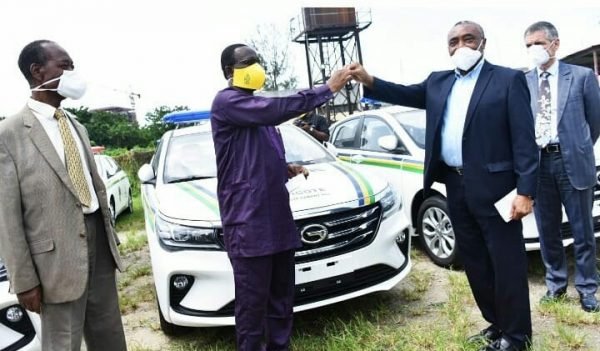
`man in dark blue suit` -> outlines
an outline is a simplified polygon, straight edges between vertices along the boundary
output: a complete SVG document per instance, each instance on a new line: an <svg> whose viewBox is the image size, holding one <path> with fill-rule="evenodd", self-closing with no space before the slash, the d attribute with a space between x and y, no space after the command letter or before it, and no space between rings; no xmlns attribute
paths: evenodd
<svg viewBox="0 0 600 351"><path fill-rule="evenodd" d="M533 118L529 107L530 99L524 73L491 64L482 59L486 41L482 27L472 22L464 21L456 24L448 33L448 49L456 70L434 72L422 83L408 86L387 82L369 75L360 64L351 64L352 77L364 85L365 96L390 103L426 109L426 146L424 188L427 192L435 180L446 184L450 215L457 240L457 245L474 297L484 317L491 325L471 338L485 340L488 344L481 350L524 350L531 341L531 325L526 258L520 218L531 212L536 189L538 161L538 154L535 142ZM505 222L494 207L494 203L517 188L511 211L512 221Z"/></svg>
<svg viewBox="0 0 600 351"><path fill-rule="evenodd" d="M524 35L530 58L536 68L528 72L526 76L532 97L531 108L535 117L536 140L540 149L540 169L535 214L539 231L542 256L546 267L546 283L548 290L541 301L550 301L565 296L567 287L567 264L560 231L562 215L561 202L565 208L572 230L576 263L575 276L575 287L579 293L582 309L588 312L600 311L595 295L597 290L596 247L592 217L593 189L596 183L596 167L593 147L600 133L600 89L593 71L587 68L567 64L556 60L555 55L560 45L557 29L549 22L537 22L528 27Z"/></svg>

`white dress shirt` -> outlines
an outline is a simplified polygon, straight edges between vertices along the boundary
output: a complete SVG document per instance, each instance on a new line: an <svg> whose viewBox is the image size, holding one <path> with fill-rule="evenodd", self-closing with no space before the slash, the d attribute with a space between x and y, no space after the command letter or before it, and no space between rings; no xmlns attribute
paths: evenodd
<svg viewBox="0 0 600 351"><path fill-rule="evenodd" d="M474 89L482 68L484 61L482 58L479 63L467 74L463 76L457 69L455 72L456 79L447 98L446 107L443 116L443 123L441 135L441 152L442 160L448 165L454 167L463 167L462 152L462 139L467 112Z"/></svg>
<svg viewBox="0 0 600 351"><path fill-rule="evenodd" d="M548 80L550 88L550 93L551 97L550 102L551 117L550 126L551 137L549 143L554 144L559 142L557 126L558 128L558 117L557 113L558 101L558 84L559 64L557 60L545 71L549 73ZM536 67L536 71L538 79L538 91L541 84L541 74L543 71Z"/></svg>
<svg viewBox="0 0 600 351"><path fill-rule="evenodd" d="M28 102L28 106L41 124L53 145L60 159L65 167L65 155L63 142L58 125L58 121L53 117L56 110L53 106L40 102L30 98ZM84 175L91 194L91 203L89 208L82 205L83 213L90 214L99 209L99 203L92 180L89 166L86 159L82 142L77 132L69 119L67 119L70 130L75 140L84 169ZM67 116L73 117L67 111L63 110Z"/></svg>

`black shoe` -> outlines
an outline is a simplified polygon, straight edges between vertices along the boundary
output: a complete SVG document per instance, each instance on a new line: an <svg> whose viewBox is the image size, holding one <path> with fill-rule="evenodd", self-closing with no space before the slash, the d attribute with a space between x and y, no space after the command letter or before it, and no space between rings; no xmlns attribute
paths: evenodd
<svg viewBox="0 0 600 351"><path fill-rule="evenodd" d="M596 298L594 294L581 294L580 292L580 302L583 310L587 312L600 312L600 307Z"/></svg>
<svg viewBox="0 0 600 351"><path fill-rule="evenodd" d="M467 340L468 343L483 343L487 344L495 341L501 337L501 332L497 328L492 325L482 330L477 334L470 336Z"/></svg>
<svg viewBox="0 0 600 351"><path fill-rule="evenodd" d="M480 351L525 351L528 349L525 345L520 347L515 345L503 337L501 337L494 342L479 350Z"/></svg>
<svg viewBox="0 0 600 351"><path fill-rule="evenodd" d="M540 301L541 303L554 302L558 300L563 299L566 295L566 289L565 288L554 291L550 291L549 289L543 297L542 297Z"/></svg>

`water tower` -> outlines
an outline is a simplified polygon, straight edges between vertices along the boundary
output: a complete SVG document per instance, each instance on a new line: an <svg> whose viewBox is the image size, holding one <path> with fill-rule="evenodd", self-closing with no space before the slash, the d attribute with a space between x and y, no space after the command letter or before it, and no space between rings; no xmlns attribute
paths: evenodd
<svg viewBox="0 0 600 351"><path fill-rule="evenodd" d="M324 84L330 76L332 72L351 62L358 62L363 63L360 42L359 33L370 26L372 22L370 10L358 12L353 7L307 7L302 9L301 17L292 19L292 41L305 45L309 86L312 87L317 84ZM357 84L346 84L348 85L333 97L325 107L325 114L330 121L336 113L351 114L356 110L359 102L359 89Z"/></svg>

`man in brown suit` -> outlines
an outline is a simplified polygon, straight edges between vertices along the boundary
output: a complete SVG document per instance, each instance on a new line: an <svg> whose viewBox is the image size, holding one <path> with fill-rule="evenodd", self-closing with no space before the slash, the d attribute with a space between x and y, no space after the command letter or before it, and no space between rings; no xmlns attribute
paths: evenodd
<svg viewBox="0 0 600 351"><path fill-rule="evenodd" d="M0 123L0 256L4 259L10 277L11 291L17 294L19 302L28 310L40 313L42 322L42 350L79 350L84 336L88 350L127 350L118 303L115 275L115 269L121 267L116 238L111 222L105 188L98 174L91 151L90 141L85 128L59 106L66 97L77 99L85 92L85 83L75 74L73 62L67 52L53 41L42 40L29 43L19 55L19 67L31 87L32 95L24 109Z"/></svg>

